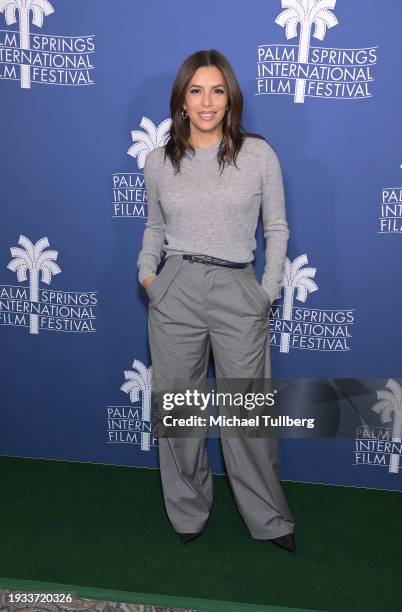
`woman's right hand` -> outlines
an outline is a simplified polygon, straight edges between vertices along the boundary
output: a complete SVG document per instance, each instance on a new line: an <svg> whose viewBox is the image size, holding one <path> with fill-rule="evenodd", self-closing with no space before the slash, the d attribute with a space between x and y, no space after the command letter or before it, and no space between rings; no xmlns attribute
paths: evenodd
<svg viewBox="0 0 402 612"><path fill-rule="evenodd" d="M154 274L147 276L143 281L143 286L145 290L149 287L148 286L152 284L152 283L156 278L156 274Z"/></svg>

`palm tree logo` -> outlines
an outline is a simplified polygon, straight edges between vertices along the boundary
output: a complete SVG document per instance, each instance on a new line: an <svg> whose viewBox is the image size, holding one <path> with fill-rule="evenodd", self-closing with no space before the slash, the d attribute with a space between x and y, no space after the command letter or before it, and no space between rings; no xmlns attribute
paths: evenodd
<svg viewBox="0 0 402 612"><path fill-rule="evenodd" d="M311 31L314 24L314 35L313 36L319 40L323 40L327 29L339 24L334 14L329 11L334 8L337 0L282 0L282 8L286 9L279 14L275 21L279 25L285 28L286 39L290 39L297 36L297 25L300 24L300 32L298 58L299 63L308 63ZM299 103L304 103L306 79L297 79L296 82L294 102Z"/></svg>
<svg viewBox="0 0 402 612"><path fill-rule="evenodd" d="M383 423L389 422L393 421L392 441L400 444L402 436L402 387L393 379L389 379L386 385L388 390L381 390L377 391L377 399L380 400L372 408L373 411L381 415L381 419ZM399 460L400 456L397 454L390 454L389 473L399 473Z"/></svg>
<svg viewBox="0 0 402 612"><path fill-rule="evenodd" d="M32 23L38 27L42 27L44 16L48 16L55 11L48 0L0 0L0 12L4 11L6 24L11 25L17 22L17 12L18 14L20 40L20 49L30 50L30 14L32 10ZM21 88L31 88L30 69L30 65L21 65Z"/></svg>
<svg viewBox="0 0 402 612"><path fill-rule="evenodd" d="M52 250L45 250L49 245L48 238L44 237L37 241L35 245L24 235L20 235L18 242L22 248L16 247L11 247L10 249L13 259L8 263L7 268L16 273L18 281L22 282L27 280L27 274L29 270L29 282L30 294L29 298L31 302L39 302L39 275L41 272L41 281L49 285L53 274L54 275L62 271L55 261L58 255L58 251ZM39 334L39 315L35 314L30 314L30 333Z"/></svg>
<svg viewBox="0 0 402 612"><path fill-rule="evenodd" d="M147 117L143 116L140 125L145 131L137 130L133 130L131 133L134 144L128 149L127 153L137 159L138 168L141 169L144 167L146 156L153 149L164 145L169 132L171 122L170 118L164 120L157 126Z"/></svg>
<svg viewBox="0 0 402 612"><path fill-rule="evenodd" d="M308 262L307 254L299 255L292 263L287 257L285 263L285 269L282 284L284 288L283 319L292 321L294 294L297 290L296 299L304 303L307 299L308 293L318 290L317 284L312 280L316 272L316 268L310 267L303 268ZM290 337L290 333L282 333L280 343L280 352L289 353Z"/></svg>
<svg viewBox="0 0 402 612"><path fill-rule="evenodd" d="M151 422L151 398L153 374L151 365L148 369L141 361L135 359L132 365L133 370L124 371L126 382L121 386L121 390L129 394L131 403L139 401L140 397L139 393L142 392L142 422ZM141 450L150 450L150 432L141 432Z"/></svg>

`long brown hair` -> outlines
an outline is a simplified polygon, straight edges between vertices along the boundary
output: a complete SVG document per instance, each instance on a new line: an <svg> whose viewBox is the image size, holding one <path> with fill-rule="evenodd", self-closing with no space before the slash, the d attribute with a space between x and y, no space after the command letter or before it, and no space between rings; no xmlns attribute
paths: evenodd
<svg viewBox="0 0 402 612"><path fill-rule="evenodd" d="M223 137L218 151L217 158L222 172L226 163L233 163L236 167L236 157L242 146L246 133L240 124L243 107L243 96L234 72L229 62L224 55L215 49L198 51L187 57L181 65L176 76L172 89L170 102L171 122L169 138L165 146L165 158L169 157L176 172L180 172L180 161L185 154L187 148L194 149L188 142L190 131L189 118L182 118L182 111L187 85L198 68L206 66L214 66L221 70L228 91L228 109L223 117L222 130ZM249 134L251 136L262 137L256 134Z"/></svg>

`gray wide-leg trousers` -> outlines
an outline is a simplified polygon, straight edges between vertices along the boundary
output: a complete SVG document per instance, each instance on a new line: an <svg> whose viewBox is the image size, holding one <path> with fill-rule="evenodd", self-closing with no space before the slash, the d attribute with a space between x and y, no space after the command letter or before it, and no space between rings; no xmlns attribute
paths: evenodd
<svg viewBox="0 0 402 612"><path fill-rule="evenodd" d="M152 362L154 390L172 390L176 379L187 379L194 385L202 386L206 380L210 349L213 353L217 383L219 378L271 378L268 330L269 297L258 283L251 263L244 269L228 268L183 260L182 255L169 255L161 271L147 290L149 301L148 332ZM221 429L221 442L227 472L238 508L252 537L256 539L270 539L293 532L294 522L279 480L278 451L276 438L226 437ZM202 531L210 513L213 497L213 481L204 437L180 438L159 437L160 472L167 514L175 530L180 533L196 533Z"/></svg>

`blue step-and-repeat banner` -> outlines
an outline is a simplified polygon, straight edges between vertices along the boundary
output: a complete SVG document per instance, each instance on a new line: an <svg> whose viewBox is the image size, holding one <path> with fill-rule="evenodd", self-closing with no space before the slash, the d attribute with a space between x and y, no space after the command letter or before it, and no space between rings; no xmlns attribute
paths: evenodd
<svg viewBox="0 0 402 612"><path fill-rule="evenodd" d="M0 322L2 362L0 454L132 466L158 467L157 438L145 435L151 427L142 415L151 393L151 366L147 335L147 298L137 280L137 261L148 211L143 174L146 153L164 143L169 127L169 96L179 64L195 50L214 48L225 54L235 70L244 95L243 127L266 137L278 154L283 172L290 237L282 294L270 311L270 335L273 376L285 378L379 379L369 392L374 422L369 428L359 416L359 397L347 406L356 416L355 435L334 439L280 439L281 475L283 479L402 490L401 427L402 286L401 45L402 2L373 0L252 0L248 3L206 0L201 5L184 0L119 0L113 3L97 0L0 0L1 178ZM213 473L225 473L218 439L208 441ZM257 229L256 272L260 279L265 259L261 218Z"/></svg>

